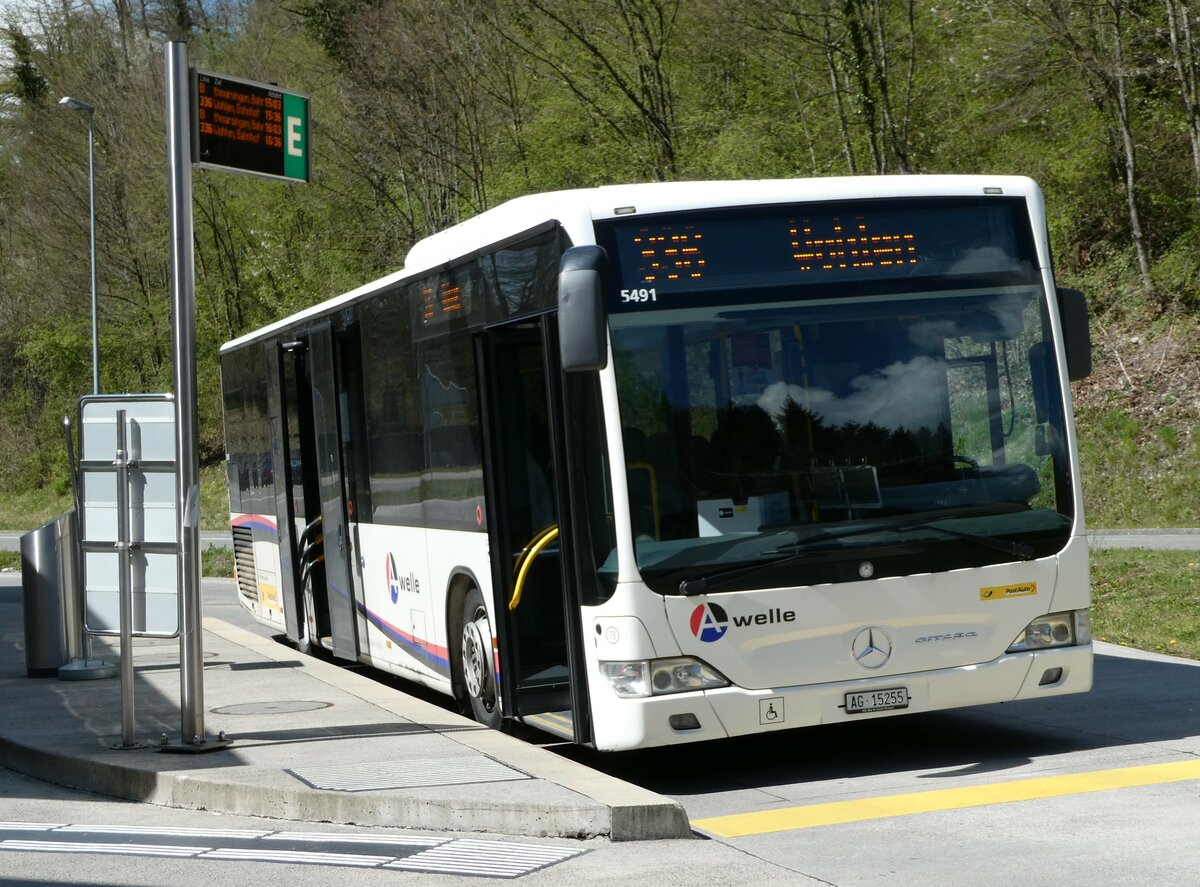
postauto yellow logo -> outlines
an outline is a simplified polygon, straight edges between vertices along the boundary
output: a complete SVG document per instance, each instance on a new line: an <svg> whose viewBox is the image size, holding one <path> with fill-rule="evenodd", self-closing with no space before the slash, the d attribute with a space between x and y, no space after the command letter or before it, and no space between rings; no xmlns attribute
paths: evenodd
<svg viewBox="0 0 1200 887"><path fill-rule="evenodd" d="M985 587L980 589L980 599L986 601L1007 599L1017 597L1028 597L1037 595L1037 582L1029 582L1009 585Z"/></svg>

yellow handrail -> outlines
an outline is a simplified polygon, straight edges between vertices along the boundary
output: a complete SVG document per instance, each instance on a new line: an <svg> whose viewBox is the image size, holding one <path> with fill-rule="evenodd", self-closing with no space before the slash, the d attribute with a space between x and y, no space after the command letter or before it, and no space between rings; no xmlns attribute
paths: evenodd
<svg viewBox="0 0 1200 887"><path fill-rule="evenodd" d="M540 529L524 547L516 557L514 561L513 570L514 580L519 573L525 559L533 547L537 545L544 535L557 531L557 524L551 523Z"/></svg>
<svg viewBox="0 0 1200 887"><path fill-rule="evenodd" d="M522 596L524 584L530 567L533 561L543 548L559 536L559 527L555 525L548 530L543 532L540 539L530 546L519 571L515 582L513 594L508 605L508 610L515 610L519 604Z"/></svg>

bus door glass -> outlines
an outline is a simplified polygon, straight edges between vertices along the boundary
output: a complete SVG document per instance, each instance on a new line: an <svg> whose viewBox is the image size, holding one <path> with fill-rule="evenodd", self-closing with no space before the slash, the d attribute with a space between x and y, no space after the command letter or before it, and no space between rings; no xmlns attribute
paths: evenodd
<svg viewBox="0 0 1200 887"><path fill-rule="evenodd" d="M564 435L558 403L557 365L546 357L557 353L547 347L548 327L536 319L488 331L483 338L483 390L487 399L489 515L500 645L502 693L507 713L579 742L576 697L583 695L572 666L577 650L579 600L570 578L569 529L564 523L560 479L565 480L561 450Z"/></svg>
<svg viewBox="0 0 1200 887"><path fill-rule="evenodd" d="M277 492L277 519L281 534L288 532L289 544L283 547L293 553L292 576L294 595L285 602L285 615L288 637L305 650L314 639L329 635L328 614L325 602L326 586L321 539L321 509L313 427L312 399L308 392L309 366L307 341L296 339L280 342L278 364L280 382L282 431L281 448L284 454L284 489Z"/></svg>
<svg viewBox="0 0 1200 887"><path fill-rule="evenodd" d="M363 398L362 362L360 328L351 316L345 316L343 327L335 331L333 341L336 372L338 434L341 450L342 501L345 509L340 513L346 527L345 558L350 580L348 590L352 594L357 621L356 637L366 640L368 627L365 594L362 573L363 561L360 543L359 523L372 520L368 461L365 444L366 432Z"/></svg>
<svg viewBox="0 0 1200 887"><path fill-rule="evenodd" d="M272 477L275 494L275 508L280 564L279 579L287 637L299 645L303 637L304 608L298 570L296 510L301 504L301 498L293 495L293 486L303 483L300 472L293 478L291 451L298 439L298 412L296 402L296 358L276 343L262 346L267 350L267 365L274 370L267 386L271 443Z"/></svg>
<svg viewBox="0 0 1200 887"><path fill-rule="evenodd" d="M341 659L358 659L358 641L355 636L353 584L350 580L343 492L341 444L337 421L337 393L330 326L323 326L304 337L281 343L280 367L284 429L283 449L287 451L286 485L291 494L282 503L291 513L278 515L282 528L285 517L292 528L295 565L296 604L302 604L303 618L288 617L288 636L303 646L316 641Z"/></svg>
<svg viewBox="0 0 1200 887"><path fill-rule="evenodd" d="M355 602L349 568L348 543L343 496L343 478L338 417L338 402L332 336L328 326L322 326L309 335L308 363L312 402L313 436L319 484L320 509L326 584L326 607L329 619L330 649L339 658L357 660L358 648L355 626Z"/></svg>

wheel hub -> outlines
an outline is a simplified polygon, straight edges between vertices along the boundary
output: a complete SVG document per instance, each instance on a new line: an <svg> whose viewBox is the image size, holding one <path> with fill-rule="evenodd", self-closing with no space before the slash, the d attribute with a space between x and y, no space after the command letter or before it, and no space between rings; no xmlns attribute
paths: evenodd
<svg viewBox="0 0 1200 887"><path fill-rule="evenodd" d="M484 632L490 637L490 633L487 629L486 616L469 622L463 627L462 646L462 654L464 678L468 691L472 697L481 698L490 690L489 645L484 642Z"/></svg>

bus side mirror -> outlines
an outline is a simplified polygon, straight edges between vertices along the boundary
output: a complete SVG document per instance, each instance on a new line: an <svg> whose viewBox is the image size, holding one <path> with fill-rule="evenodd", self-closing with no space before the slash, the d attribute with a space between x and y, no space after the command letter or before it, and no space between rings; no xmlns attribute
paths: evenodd
<svg viewBox="0 0 1200 887"><path fill-rule="evenodd" d="M1081 291L1059 287L1057 291L1059 312L1062 322L1068 377L1072 382L1086 378L1092 372L1092 353L1088 321L1086 297Z"/></svg>
<svg viewBox="0 0 1200 887"><path fill-rule="evenodd" d="M558 325L561 362L563 370L569 372L602 370L607 366L607 341L605 315L603 298L607 256L603 248L591 244L567 249L561 258L558 291Z"/></svg>

